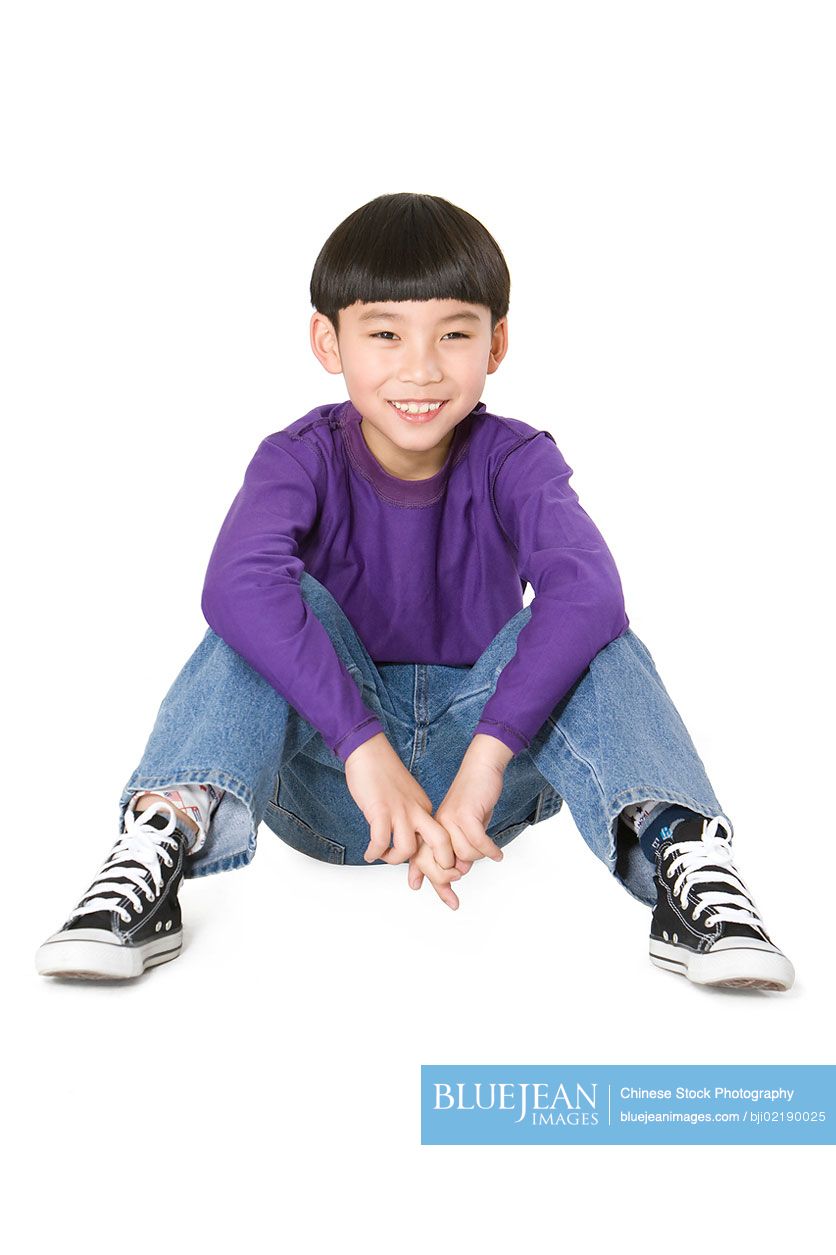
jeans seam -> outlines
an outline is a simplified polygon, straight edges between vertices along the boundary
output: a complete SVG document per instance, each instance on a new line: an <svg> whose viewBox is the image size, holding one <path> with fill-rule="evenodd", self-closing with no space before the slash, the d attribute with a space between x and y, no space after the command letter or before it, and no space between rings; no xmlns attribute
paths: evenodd
<svg viewBox="0 0 836 1255"><path fill-rule="evenodd" d="M415 729L410 767L410 773L416 761L426 751L427 739L427 730L429 723L428 692L428 673L427 664L414 664L413 691L413 715L415 723Z"/></svg>
<svg viewBox="0 0 836 1255"><path fill-rule="evenodd" d="M651 784L640 784L621 791L613 796L612 805L619 805L618 814L628 805L648 800L676 802L701 814L706 813L695 798L680 791Z"/></svg>
<svg viewBox="0 0 836 1255"><path fill-rule="evenodd" d="M557 724L552 716L548 716L547 721L554 733L558 734L568 751L575 760L586 768L590 779L594 781L598 791L598 799L602 822L601 827L608 832L609 849L605 860L611 872L615 866L617 853L615 837L612 831L612 822L607 815L606 794L594 763L584 757L576 748L570 740L563 729ZM570 813L572 809L570 801L569 805Z"/></svg>
<svg viewBox="0 0 836 1255"><path fill-rule="evenodd" d="M164 774L150 775L132 775L124 789L134 791L152 790L176 783L211 783L235 793L235 786L246 796L235 795L252 807L253 797L248 786L229 773L219 769L193 766L186 766L177 768Z"/></svg>
<svg viewBox="0 0 836 1255"><path fill-rule="evenodd" d="M210 862L203 862L187 863L188 872L184 878L195 879L208 875L249 865L255 855L255 850L241 850Z"/></svg>
<svg viewBox="0 0 836 1255"><path fill-rule="evenodd" d="M595 781L602 801L607 796L594 762L584 757L570 740L563 729L549 715L548 720L554 730L562 739L567 748L576 761L584 765L588 770L590 775Z"/></svg>

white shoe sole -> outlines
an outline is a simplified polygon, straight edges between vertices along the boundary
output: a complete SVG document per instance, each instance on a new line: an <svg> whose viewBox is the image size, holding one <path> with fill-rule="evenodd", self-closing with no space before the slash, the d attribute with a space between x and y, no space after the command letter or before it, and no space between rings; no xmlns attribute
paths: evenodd
<svg viewBox="0 0 836 1255"><path fill-rule="evenodd" d="M692 982L707 985L786 991L792 987L795 975L793 965L780 951L742 946L696 955L687 948L651 938L649 951L651 960L656 966L684 975Z"/></svg>
<svg viewBox="0 0 836 1255"><path fill-rule="evenodd" d="M61 976L85 979L121 979L139 976L148 968L176 958L182 948L183 928L137 946L121 944L108 930L80 929L56 933L40 946L36 954L36 966L38 973L47 976Z"/></svg>

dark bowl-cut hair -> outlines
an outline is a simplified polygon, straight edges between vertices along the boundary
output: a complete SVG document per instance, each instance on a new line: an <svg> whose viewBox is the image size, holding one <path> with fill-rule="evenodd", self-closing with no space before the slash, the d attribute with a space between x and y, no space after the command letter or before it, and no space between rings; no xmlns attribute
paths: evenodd
<svg viewBox="0 0 836 1255"><path fill-rule="evenodd" d="M491 310L491 332L509 310L510 274L502 252L489 232L475 217L439 196L414 193L383 194L352 212L330 235L317 257L309 288L313 307L329 318L339 335L339 311L357 302L412 301L451 299L486 306Z"/></svg>

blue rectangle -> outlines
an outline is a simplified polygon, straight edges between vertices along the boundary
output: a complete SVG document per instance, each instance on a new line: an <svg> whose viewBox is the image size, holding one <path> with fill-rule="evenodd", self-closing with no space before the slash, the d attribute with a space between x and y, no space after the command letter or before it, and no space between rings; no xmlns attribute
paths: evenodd
<svg viewBox="0 0 836 1255"><path fill-rule="evenodd" d="M597 1144L768 1144L831 1145L836 1141L836 1065L422 1065L421 1074L422 1145Z"/></svg>

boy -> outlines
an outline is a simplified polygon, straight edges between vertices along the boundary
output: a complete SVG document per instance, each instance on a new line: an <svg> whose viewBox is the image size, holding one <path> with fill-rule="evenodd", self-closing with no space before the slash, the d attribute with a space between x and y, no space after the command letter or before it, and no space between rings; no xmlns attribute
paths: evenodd
<svg viewBox="0 0 836 1255"><path fill-rule="evenodd" d="M398 194L379 197L351 214L324 244L312 274L311 348L328 373L343 375L350 400L321 406L261 442L217 538L206 575L201 606L210 629L165 696L141 762L119 799L121 838L65 925L38 949L37 969L45 975L132 976L178 955L183 933L177 893L181 880L248 864L261 820L297 849L331 863L409 863L408 884L418 890L425 877L448 907L460 905L452 887L481 857L501 861L503 844L560 809L565 797L584 840L632 895L653 908L649 954L656 965L703 984L789 990L794 968L772 941L731 857L732 829L645 646L630 629L614 558L568 482L571 472L549 432L489 412L478 398L506 353L510 280L503 255L481 222L437 196ZM535 590L532 605L521 607L526 582Z"/></svg>

